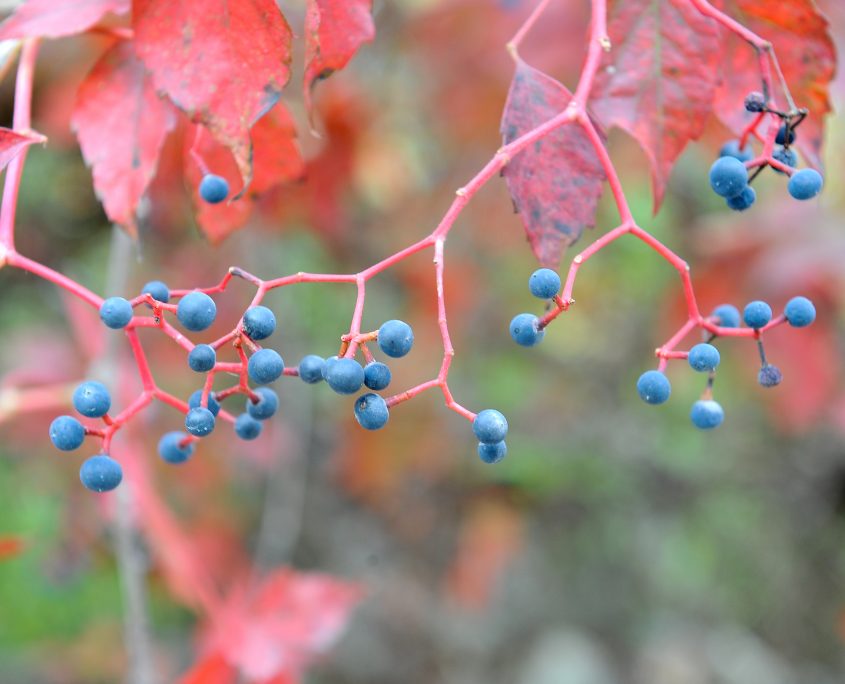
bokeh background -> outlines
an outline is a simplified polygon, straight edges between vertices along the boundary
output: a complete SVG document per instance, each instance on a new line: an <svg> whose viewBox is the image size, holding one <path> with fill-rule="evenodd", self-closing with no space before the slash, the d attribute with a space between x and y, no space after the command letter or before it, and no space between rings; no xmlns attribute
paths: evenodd
<svg viewBox="0 0 845 684"><path fill-rule="evenodd" d="M616 243L580 271L573 307L534 349L517 348L506 333L513 314L538 309L525 284L535 265L503 182L494 180L462 215L447 244L447 297L456 356L450 380L457 399L474 410L496 406L510 419L509 457L492 468L478 462L469 423L444 408L439 394L425 394L393 411L388 428L370 435L353 423L351 401L291 378L280 385L281 414L259 441L247 444L220 430L180 469L160 463L154 447L161 433L181 427L176 412L155 406L113 448L142 455L152 485L220 583L286 565L360 583L366 593L340 642L308 672L312 684L472 683L585 684L833 684L845 679L845 338L844 127L836 113L827 119L826 190L817 202L798 204L787 196L784 178L763 174L757 207L742 215L729 213L707 187L705 171L727 132L715 124L676 166L663 209L653 218L646 159L630 139L613 132L609 146L638 220L690 261L702 307L766 298L777 310L795 293L812 297L820 313L816 325L805 330L778 329L766 337L769 359L784 370L784 384L770 391L756 385L757 353L748 342L725 340L715 388L727 419L713 434L693 429L687 415L704 382L681 363L670 367L673 399L663 407L648 407L636 397L634 382L684 316L676 272L637 241ZM286 102L296 115L311 173L307 182L263 197L246 227L215 248L201 238L181 176L178 140L169 145L143 215L137 244L112 231L101 210L67 122L76 87L103 47L101 37L49 43L39 64L34 125L51 143L29 153L17 231L20 251L71 275L99 293L131 296L154 277L178 288L213 284L234 264L266 277L302 270L356 272L431 231L458 188L486 162L499 144L498 123L513 69L503 47L533 3L526 0L406 0L376 3L377 38L344 71L318 87L320 139L310 136L295 83ZM121 403L138 389L121 335L107 333L93 314L47 283L5 268L0 279L0 536L22 540L21 551L0 561L0 682L91 683L120 681L127 668L116 509L79 486L79 455L52 450L46 430L54 415L68 411L70 390L82 377L106 378ZM368 330L395 316L415 326L415 351L393 365L396 388L433 377L441 357L429 252L374 280L365 315ZM148 595L155 668L165 683L194 663L198 617L175 590L150 512L134 501L138 535L132 534ZM355 293L345 285L290 287L268 299L281 324L272 344L291 362L307 353L331 355L348 324ZM577 77L586 29L586 2L559 2L526 42L524 57L572 86ZM176 345L151 333L143 337L161 385L185 397L199 386ZM234 324L253 292L240 285L218 299L220 328ZM840 46L845 38L845 7L824 1ZM592 238L616 224L615 211L605 197ZM0 100L3 126L11 121L11 79L7 75ZM19 410L20 388L51 388L26 395L30 407L43 400L43 410ZM837 110L845 104L842 76L832 90ZM300 3L282 3L290 17L302 17Z"/></svg>

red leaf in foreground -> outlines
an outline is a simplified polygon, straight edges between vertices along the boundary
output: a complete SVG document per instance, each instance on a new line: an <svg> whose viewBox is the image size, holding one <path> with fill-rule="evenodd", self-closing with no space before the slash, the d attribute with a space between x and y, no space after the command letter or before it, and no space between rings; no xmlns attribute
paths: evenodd
<svg viewBox="0 0 845 684"><path fill-rule="evenodd" d="M308 0L305 22L306 58L304 89L305 102L310 113L311 107L311 92L317 80L326 78L336 71L345 67L362 44L373 40L375 32L372 16L372 0Z"/></svg>
<svg viewBox="0 0 845 684"><path fill-rule="evenodd" d="M33 131L14 131L10 129L0 127L0 172L26 147L34 143L42 143L46 141L46 137Z"/></svg>
<svg viewBox="0 0 845 684"><path fill-rule="evenodd" d="M597 76L591 103L598 119L607 126L620 126L636 139L651 162L655 212L661 204L672 166L689 141L699 138L712 111L714 92L718 78L719 38L714 22L700 14L688 0L615 0L611 5L608 32L613 46Z"/></svg>
<svg viewBox="0 0 845 684"><path fill-rule="evenodd" d="M24 547L24 543L21 538L12 536L6 536L4 537L0 537L0 561L11 558L20 554Z"/></svg>
<svg viewBox="0 0 845 684"><path fill-rule="evenodd" d="M70 123L78 138L84 159L93 172L95 190L111 220L124 226L130 233L135 234L135 213L137 206L156 170L159 154L167 134L175 123L175 113L169 103L159 97L145 73L143 65L135 56L130 42L121 42L108 51L94 67L81 86Z"/></svg>
<svg viewBox="0 0 845 684"><path fill-rule="evenodd" d="M583 129L574 122L556 130L515 156L505 168L503 173L516 208L521 216L534 254L543 265L556 266L564 249L575 242L581 235L585 226L593 227L597 203L606 177L598 157ZM572 97L568 90L552 78L519 60L509 93L501 124L504 141L508 143L555 116L565 109Z"/></svg>
<svg viewBox="0 0 845 684"><path fill-rule="evenodd" d="M23 5L19 6L13 14L0 25L0 40L16 38L39 37L55 38L83 32L97 23L108 13L123 14L130 9L130 0L27 0Z"/></svg>
<svg viewBox="0 0 845 684"><path fill-rule="evenodd" d="M195 121L204 124L218 141L229 148L235 157L244 185L248 185L252 177L252 147L248 130L276 103L289 77L291 31L274 0L185 0L175 3L170 0L135 0L133 10L136 51L151 73L156 86Z"/></svg>

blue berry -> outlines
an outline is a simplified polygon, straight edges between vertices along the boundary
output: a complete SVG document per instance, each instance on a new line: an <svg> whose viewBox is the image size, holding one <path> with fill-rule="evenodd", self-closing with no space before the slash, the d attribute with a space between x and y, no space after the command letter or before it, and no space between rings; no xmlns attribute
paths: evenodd
<svg viewBox="0 0 845 684"><path fill-rule="evenodd" d="M65 451L75 450L81 446L84 440L85 432L84 426L74 417L65 415L58 417L52 421L49 430L50 439L56 448Z"/></svg>
<svg viewBox="0 0 845 684"><path fill-rule="evenodd" d="M284 362L282 358L275 350L269 349L261 349L253 354L249 359L247 368L249 376L252 380L258 384L267 384L275 381L282 375L284 368Z"/></svg>
<svg viewBox="0 0 845 684"><path fill-rule="evenodd" d="M80 479L83 485L89 490L100 493L113 490L119 485L123 477L122 469L119 463L107 455L100 454L89 458L83 463L80 469Z"/></svg>
<svg viewBox="0 0 845 684"><path fill-rule="evenodd" d="M94 381L88 381L81 384L75 389L72 399L75 409L81 414L85 416L94 418L103 416L107 414L111 405L111 399L107 388L101 383Z"/></svg>
<svg viewBox="0 0 845 684"><path fill-rule="evenodd" d="M540 322L538 317L529 313L522 313L514 317L511 322L509 328L510 334L513 340L521 346L530 347L537 345L542 341L545 335L545 331L538 328Z"/></svg>
<svg viewBox="0 0 845 684"><path fill-rule="evenodd" d="M389 416L389 411L385 401L381 396L373 393L368 393L361 396L355 401L354 408L354 414L357 421L362 427L368 430L377 430L383 427L388 422Z"/></svg>
<svg viewBox="0 0 845 684"><path fill-rule="evenodd" d="M813 323L816 317L816 311L812 302L804 296L798 296L790 299L785 308L785 317L790 326L795 327L805 327Z"/></svg>
<svg viewBox="0 0 845 684"><path fill-rule="evenodd" d="M326 381L331 388L336 392L340 394L353 394L359 390L363 384L364 380L364 370L356 360L349 358L340 358L326 364Z"/></svg>
<svg viewBox="0 0 845 684"><path fill-rule="evenodd" d="M751 160L754 156L752 147L747 143L745 148L740 152L739 141L735 139L724 144L720 150L719 157L731 157L743 162Z"/></svg>
<svg viewBox="0 0 845 684"><path fill-rule="evenodd" d="M747 112L757 113L765 111L766 107L766 99L763 93L758 91L754 91L745 96L744 105Z"/></svg>
<svg viewBox="0 0 845 684"><path fill-rule="evenodd" d="M177 309L177 318L186 329L196 332L205 330L214 322L216 315L216 306L214 300L205 293L196 291L187 294L180 300Z"/></svg>
<svg viewBox="0 0 845 684"><path fill-rule="evenodd" d="M326 363L325 359L317 355L306 355L300 362L299 367L299 377L305 382L309 384L315 384L324 380L324 374Z"/></svg>
<svg viewBox="0 0 845 684"><path fill-rule="evenodd" d="M394 358L399 358L404 356L411 350L414 340L413 332L410 326L405 322L398 320L389 320L380 327L378 333L378 344L381 350L387 355Z"/></svg>
<svg viewBox="0 0 845 684"><path fill-rule="evenodd" d="M102 321L107 327L114 329L120 329L126 327L132 318L133 314L132 306L129 301L121 297L111 297L103 301L99 311L99 314Z"/></svg>
<svg viewBox="0 0 845 684"><path fill-rule="evenodd" d="M480 458L484 463L493 464L502 460L507 455L507 448L505 440L493 443L487 443L481 442L478 444L477 451Z"/></svg>
<svg viewBox="0 0 845 684"><path fill-rule="evenodd" d="M667 377L662 372L654 370L649 370L642 374L638 380L636 385L639 396L647 403L655 405L663 403L667 401L671 393L671 385Z"/></svg>
<svg viewBox="0 0 845 684"><path fill-rule="evenodd" d="M253 403L248 397L246 403L246 410L251 417L257 420L264 420L268 419L274 415L278 408L278 395L272 389L265 387L258 387L255 391L259 398L257 402Z"/></svg>
<svg viewBox="0 0 845 684"><path fill-rule="evenodd" d="M751 207L756 200L756 192L752 186L746 186L740 193L734 197L726 198L726 203L729 208L735 211L744 211Z"/></svg>
<svg viewBox="0 0 845 684"><path fill-rule="evenodd" d="M794 168L797 164L797 155L793 150L784 148L778 148L773 152L772 157L786 166ZM781 174L786 173L783 171L773 167L776 172Z"/></svg>
<svg viewBox="0 0 845 684"><path fill-rule="evenodd" d="M693 424L698 428L704 430L712 429L717 427L723 422L724 416L724 412L722 408L716 401L710 400L699 400L694 403L691 412L690 417Z"/></svg>
<svg viewBox="0 0 845 684"><path fill-rule="evenodd" d="M235 425L235 432L238 437L245 440L252 440L256 438L260 435L262 428L262 424L248 413L243 413L236 418Z"/></svg>
<svg viewBox="0 0 845 684"><path fill-rule="evenodd" d="M758 374L758 381L761 386L769 388L779 385L782 380L782 372L777 367L770 364L765 364L760 370Z"/></svg>
<svg viewBox="0 0 845 684"><path fill-rule="evenodd" d="M264 306L255 306L248 309L243 316L243 327L244 331L249 338L253 340L260 340L265 339L272 335L276 327L276 321L275 316L271 310Z"/></svg>
<svg viewBox="0 0 845 684"><path fill-rule="evenodd" d="M821 191L823 184L823 178L816 170L807 168L797 171L791 177L788 183L788 192L794 198L800 200L808 200L818 195Z"/></svg>
<svg viewBox="0 0 845 684"><path fill-rule="evenodd" d="M229 185L226 179L220 176L213 174L206 174L202 179L199 188L199 192L202 199L211 204L216 204L225 200L229 193Z"/></svg>
<svg viewBox="0 0 845 684"><path fill-rule="evenodd" d="M722 327L729 328L737 328L740 324L740 315L739 311L735 306L728 304L723 304L715 308L711 315L717 319L717 324Z"/></svg>
<svg viewBox="0 0 845 684"><path fill-rule="evenodd" d="M217 416L221 408L219 403L216 399L214 393L210 393L208 397L208 404L207 408L209 409L213 416ZM193 409L201 407L202 390L197 390L189 397L188 402L189 408Z"/></svg>
<svg viewBox="0 0 845 684"><path fill-rule="evenodd" d="M185 425L187 431L191 434L198 437L203 437L209 434L214 430L215 424L215 415L208 409L201 407L197 407L189 410L186 416Z"/></svg>
<svg viewBox="0 0 845 684"><path fill-rule="evenodd" d="M715 370L718 366L720 362L720 353L716 347L707 343L701 343L696 345L690 350L688 358L689 365L696 371L701 372L709 372Z"/></svg>
<svg viewBox="0 0 845 684"><path fill-rule="evenodd" d="M168 286L161 281L150 281L144 285L141 291L142 294L149 294L157 301L163 303L168 303L170 298L170 292Z"/></svg>
<svg viewBox="0 0 845 684"><path fill-rule="evenodd" d="M734 157L730 156L718 158L711 167L709 174L710 184L715 193L725 198L734 197L742 192L748 186L748 175L747 170L743 163Z"/></svg>
<svg viewBox="0 0 845 684"><path fill-rule="evenodd" d="M389 367L385 364L380 362L370 362L364 368L364 383L369 389L376 390L382 390L388 387L392 378L392 374Z"/></svg>
<svg viewBox="0 0 845 684"><path fill-rule="evenodd" d="M332 356L325 359L325 363L322 370L323 379L326 380L330 367L340 359L336 354Z"/></svg>
<svg viewBox="0 0 845 684"><path fill-rule="evenodd" d="M188 358L188 362L191 369L197 372L205 372L209 371L215 366L216 360L216 352L212 346L205 344L198 344L189 353Z"/></svg>
<svg viewBox="0 0 845 684"><path fill-rule="evenodd" d="M532 295L541 299L551 299L559 292L561 285L561 280L558 274L553 270L546 268L542 268L535 271L529 278L529 289Z"/></svg>
<svg viewBox="0 0 845 684"><path fill-rule="evenodd" d="M772 308L765 302L759 301L753 301L746 305L743 314L743 318L746 325L752 328L757 329L762 328L769 323L772 317Z"/></svg>
<svg viewBox="0 0 845 684"><path fill-rule="evenodd" d="M158 444L158 453L163 460L171 464L180 464L185 462L191 457L195 450L195 441L189 440L183 444L188 437L184 432L174 431L164 434Z"/></svg>
<svg viewBox="0 0 845 684"><path fill-rule="evenodd" d="M503 414L494 409L485 409L478 413L473 422L472 428L475 435L481 443L490 444L494 444L503 441L507 435L508 427L507 421Z"/></svg>
<svg viewBox="0 0 845 684"><path fill-rule="evenodd" d="M787 138L787 128L786 124L782 124L777 133L775 141L777 145L782 145L786 144ZM790 129L788 139L788 144L792 144L796 138L796 133L794 129Z"/></svg>

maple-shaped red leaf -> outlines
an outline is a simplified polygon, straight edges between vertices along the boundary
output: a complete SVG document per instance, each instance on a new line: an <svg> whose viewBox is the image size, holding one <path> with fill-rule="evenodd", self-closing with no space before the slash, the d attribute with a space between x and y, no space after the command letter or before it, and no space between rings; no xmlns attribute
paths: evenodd
<svg viewBox="0 0 845 684"><path fill-rule="evenodd" d="M137 206L156 170L158 159L164 140L176 121L175 112L167 101L159 97L129 42L123 41L111 48L94 67L80 87L70 123L77 135L84 159L93 172L95 190L109 218L125 227L131 234L135 234L135 213Z"/></svg>
<svg viewBox="0 0 845 684"><path fill-rule="evenodd" d="M27 0L15 10L15 12L0 25L0 40L17 38L40 37L56 38L84 32L98 22L108 13L121 14L129 11L132 0Z"/></svg>
<svg viewBox="0 0 845 684"><path fill-rule="evenodd" d="M689 141L699 138L712 111L714 94L718 78L719 36L714 22L700 14L689 0L614 0L610 6L608 31L612 46L597 75L591 98L591 107L603 125L621 127L636 139L650 160L656 211L661 204L672 166Z"/></svg>
<svg viewBox="0 0 845 684"><path fill-rule="evenodd" d="M249 134L250 127L277 102L289 76L291 32L275 0L179 0L136 0L133 4L133 23L137 53L151 73L156 87L194 120L205 125L218 141L232 151L245 187L252 179L252 147Z"/></svg>
<svg viewBox="0 0 845 684"><path fill-rule="evenodd" d="M836 53L827 20L820 12L814 0L781 0L777 2L761 3L757 0L732 0L724 6L727 13L773 44L786 81L797 106L807 108L810 114L797 131L796 145L811 165L821 168L820 152L823 141L823 118L831 109L828 89L836 69ZM716 93L716 113L726 126L739 135L751 116L744 111L743 100L750 91L762 91L761 75L757 53L749 44L724 31L726 38L720 59L722 67L722 82ZM783 91L779 83L775 81L774 90L777 105L782 108L787 107Z"/></svg>
<svg viewBox="0 0 845 684"><path fill-rule="evenodd" d="M317 80L326 78L336 71L345 67L362 44L373 40L375 32L372 16L372 0L308 0L305 21L306 59L304 89L305 102L310 113L311 107L311 92Z"/></svg>
<svg viewBox="0 0 845 684"><path fill-rule="evenodd" d="M575 122L554 131L516 155L504 169L503 173L515 206L522 219L532 249L540 264L553 267L558 264L563 251L580 237L585 227L593 227L597 205L606 177L598 157L583 128ZM501 124L502 135L506 144L552 118L564 110L573 96L562 84L518 59L515 75L511 85Z"/></svg>
<svg viewBox="0 0 845 684"><path fill-rule="evenodd" d="M0 127L0 172L26 147L34 143L42 143L46 141L46 137L33 131L16 131L9 129Z"/></svg>

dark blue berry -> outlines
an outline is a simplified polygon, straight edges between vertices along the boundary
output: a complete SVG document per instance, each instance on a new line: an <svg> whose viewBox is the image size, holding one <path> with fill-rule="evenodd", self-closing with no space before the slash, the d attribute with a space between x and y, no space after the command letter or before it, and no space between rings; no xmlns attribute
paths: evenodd
<svg viewBox="0 0 845 684"><path fill-rule="evenodd" d="M718 366L720 362L720 353L716 347L707 343L701 343L696 345L690 350L688 358L689 365L695 370L699 372L709 372L715 370Z"/></svg>
<svg viewBox="0 0 845 684"><path fill-rule="evenodd" d="M197 372L205 372L209 371L215 366L216 360L216 352L212 346L205 344L198 344L189 353L188 358L188 362L191 369Z"/></svg>
<svg viewBox="0 0 845 684"><path fill-rule="evenodd" d="M730 157L743 162L751 160L754 156L752 147L747 143L746 146L741 152L739 148L739 140L733 139L724 144L720 150L720 157Z"/></svg>
<svg viewBox="0 0 845 684"><path fill-rule="evenodd" d="M739 311L735 306L728 304L723 304L715 308L711 316L716 317L718 326L729 328L737 328L740 324L740 315Z"/></svg>
<svg viewBox="0 0 845 684"><path fill-rule="evenodd" d="M206 174L202 179L199 188L199 192L202 199L211 204L216 204L225 200L229 193L229 185L225 178L214 174Z"/></svg>
<svg viewBox="0 0 845 684"><path fill-rule="evenodd" d="M481 442L478 444L477 451L480 458L484 463L493 464L502 460L507 455L507 448L505 440L493 443L487 443Z"/></svg>
<svg viewBox="0 0 845 684"><path fill-rule="evenodd" d="M743 318L746 325L752 328L757 329L762 328L769 323L772 317L772 311L770 306L765 302L759 301L753 301L746 305L743 314Z"/></svg>
<svg viewBox="0 0 845 684"><path fill-rule="evenodd" d="M360 389L364 381L364 370L356 360L349 358L340 358L326 364L326 381L331 388L336 392L340 394L354 394Z"/></svg>
<svg viewBox="0 0 845 684"><path fill-rule="evenodd" d="M772 157L786 166L794 168L797 164L797 155L793 150L784 148L778 148L773 152ZM773 167L776 172L781 174L786 173L783 171Z"/></svg>
<svg viewBox="0 0 845 684"><path fill-rule="evenodd" d="M355 401L354 408L354 414L356 419L361 426L368 430L377 430L383 427L388 422L389 416L389 411L385 401L381 396L373 393L368 393L361 396Z"/></svg>
<svg viewBox="0 0 845 684"><path fill-rule="evenodd" d="M107 327L114 329L120 329L126 327L132 318L133 314L132 306L129 301L121 297L111 297L103 301L99 311L99 314L102 321Z"/></svg>
<svg viewBox="0 0 845 684"><path fill-rule="evenodd" d="M164 434L158 444L158 453L163 460L171 464L180 464L185 462L191 457L195 450L195 442L189 439L188 435L182 432L174 431Z"/></svg>
<svg viewBox="0 0 845 684"><path fill-rule="evenodd" d="M734 157L730 156L718 158L711 167L709 174L710 184L715 193L725 198L734 197L742 192L748 186L748 175L747 170L743 163Z"/></svg>
<svg viewBox="0 0 845 684"><path fill-rule="evenodd" d="M333 356L326 358L322 371L323 379L325 380L328 374L330 367L340 359L337 355L333 355Z"/></svg>
<svg viewBox="0 0 845 684"><path fill-rule="evenodd" d="M84 426L74 417L65 415L58 417L52 421L49 430L50 439L56 448L65 451L75 450L81 446L84 440L85 432Z"/></svg>
<svg viewBox="0 0 845 684"><path fill-rule="evenodd" d="M299 377L305 382L309 384L315 384L324 380L324 374L326 363L325 359L317 355L306 355L300 362L299 367Z"/></svg>
<svg viewBox="0 0 845 684"><path fill-rule="evenodd" d="M111 399L107 388L101 383L94 381L88 381L81 384L75 389L72 399L75 409L81 414L87 417L101 417L107 414L111 405Z"/></svg>
<svg viewBox="0 0 845 684"><path fill-rule="evenodd" d="M215 424L215 415L209 410L202 407L197 407L189 410L186 416L185 425L187 431L191 434L198 437L203 437L209 434L214 430Z"/></svg>
<svg viewBox="0 0 845 684"><path fill-rule="evenodd" d="M757 113L765 111L766 107L766 99L762 92L754 91L745 96L744 105L747 112Z"/></svg>
<svg viewBox="0 0 845 684"><path fill-rule="evenodd" d="M235 432L238 437L245 440L252 440L256 438L260 435L262 428L262 424L248 413L243 413L236 418L235 425Z"/></svg>
<svg viewBox="0 0 845 684"><path fill-rule="evenodd" d="M813 323L816 317L816 311L812 302L804 296L798 296L790 299L785 308L785 317L790 326L795 327L805 327Z"/></svg>
<svg viewBox="0 0 845 684"><path fill-rule="evenodd" d="M196 332L207 329L214 321L216 316L216 306L214 300L207 294L197 291L186 294L179 302L177 309L177 318L186 329Z"/></svg>
<svg viewBox="0 0 845 684"><path fill-rule="evenodd" d="M382 390L388 387L392 378L392 374L389 367L385 364L380 362L370 362L364 368L364 383L369 389L376 390Z"/></svg>
<svg viewBox="0 0 845 684"><path fill-rule="evenodd" d="M507 421L503 414L494 409L485 409L478 413L473 422L472 428L475 435L481 443L490 444L494 444L503 441L507 435L508 427Z"/></svg>
<svg viewBox="0 0 845 684"><path fill-rule="evenodd" d="M282 358L275 350L269 349L261 349L253 354L249 359L247 368L249 376L252 380L258 384L267 384L275 381L282 375L284 368L284 362Z"/></svg>
<svg viewBox="0 0 845 684"><path fill-rule="evenodd" d="M113 490L119 485L123 478L122 469L119 463L107 455L100 454L89 458L83 463L80 469L80 479L83 485L89 490L100 493Z"/></svg>
<svg viewBox="0 0 845 684"><path fill-rule="evenodd" d="M542 268L535 271L529 278L529 289L532 295L541 299L551 299L559 292L561 285L561 280L558 274L553 270L546 268Z"/></svg>
<svg viewBox="0 0 845 684"><path fill-rule="evenodd" d="M816 196L821 192L823 184L823 178L816 170L807 168L797 171L790 178L788 185L788 192L794 198L800 200L807 200Z"/></svg>
<svg viewBox="0 0 845 684"><path fill-rule="evenodd" d="M787 124L782 124L778 131L775 141L777 145L782 145L786 144L787 138L787 133L786 135L787 128ZM796 137L796 131L793 129L789 129L788 143L791 144L795 141Z"/></svg>
<svg viewBox="0 0 845 684"><path fill-rule="evenodd" d="M255 391L259 398L257 402L253 403L251 399L247 398L246 405L246 409L249 415L256 420L265 420L270 418L276 413L278 406L278 395L272 389L265 387L258 387Z"/></svg>
<svg viewBox="0 0 845 684"><path fill-rule="evenodd" d="M216 399L214 393L210 393L208 397L208 404L207 408L209 409L213 416L217 416L221 408L219 403ZM201 407L201 402L203 390L197 390L189 397L188 404L190 409Z"/></svg>
<svg viewBox="0 0 845 684"><path fill-rule="evenodd" d="M529 313L522 313L514 317L511 322L509 328L510 334L512 338L516 343L526 347L531 347L540 343L543 339L545 335L545 330L539 330L538 326L540 322L538 317Z"/></svg>
<svg viewBox="0 0 845 684"><path fill-rule="evenodd" d="M411 327L406 323L400 320L389 320L380 327L378 333L378 344L381 350L390 357L397 358L405 356L412 348L414 337Z"/></svg>
<svg viewBox="0 0 845 684"><path fill-rule="evenodd" d="M729 208L735 211L744 211L751 207L756 200L756 192L752 186L746 186L740 193L734 197L726 198L726 203Z"/></svg>
<svg viewBox="0 0 845 684"><path fill-rule="evenodd" d="M276 327L276 321L275 316L269 308L262 306L255 306L248 309L243 316L243 327L244 331L249 338L253 340L260 340L265 339L272 335Z"/></svg>
<svg viewBox="0 0 845 684"><path fill-rule="evenodd" d="M671 393L671 385L667 377L662 372L654 370L649 370L642 374L638 380L636 385L639 396L647 403L655 405L663 403L667 401Z"/></svg>
<svg viewBox="0 0 845 684"><path fill-rule="evenodd" d="M141 291L142 294L149 294L157 301L163 303L168 303L170 298L170 292L168 286L164 283L160 281L150 281L144 285Z"/></svg>
<svg viewBox="0 0 845 684"><path fill-rule="evenodd" d="M760 370L758 374L758 381L761 386L769 388L779 385L782 380L782 372L777 367L770 364L765 364Z"/></svg>
<svg viewBox="0 0 845 684"><path fill-rule="evenodd" d="M694 403L691 412L690 417L693 424L698 428L704 430L712 429L717 427L723 422L724 416L724 412L721 406L715 400L699 400Z"/></svg>

